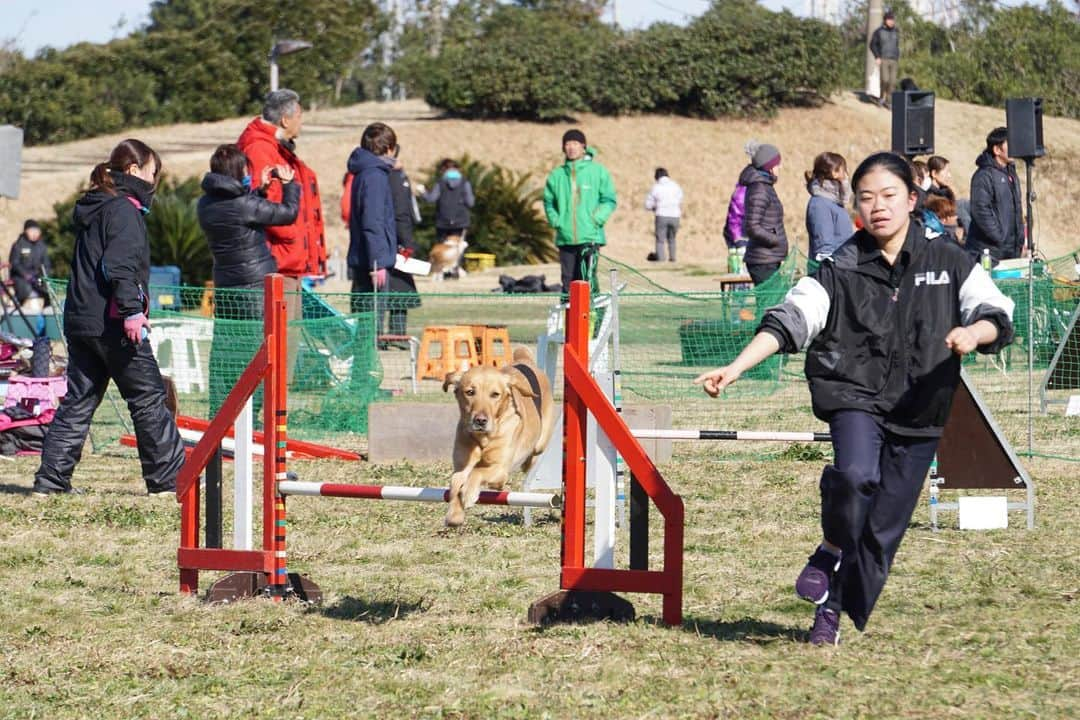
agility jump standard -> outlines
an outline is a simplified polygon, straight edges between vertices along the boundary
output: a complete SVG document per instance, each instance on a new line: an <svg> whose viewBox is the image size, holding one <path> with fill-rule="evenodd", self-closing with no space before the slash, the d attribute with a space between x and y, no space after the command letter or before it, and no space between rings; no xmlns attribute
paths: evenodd
<svg viewBox="0 0 1080 720"><path fill-rule="evenodd" d="M321 589L307 578L288 571L286 544L286 496L293 495L442 502L448 498L448 489L365 486L292 481L287 476L286 349L286 318L282 276L268 275L264 284L264 341L192 451L177 478L177 499L181 506L181 536L177 555L181 593L196 594L200 570L232 571L210 588L209 599L233 599L247 595L259 595L279 600L290 596L313 601L321 598ZM539 623L587 614L615 617L633 616L633 608L610 591L659 593L663 595L663 620L671 625L681 623L683 524L683 501L671 492L646 454L588 372L588 284L578 281L572 289L564 363L567 368L564 447L568 448L564 471L561 571L561 591L531 606L529 617ZM665 518L664 570L647 572L584 567L585 509L585 448L586 416L591 410ZM199 547L200 501L199 476L261 382L264 388L263 483L262 549ZM480 503L532 507L560 507L560 496L541 493L488 492L481 495Z"/></svg>

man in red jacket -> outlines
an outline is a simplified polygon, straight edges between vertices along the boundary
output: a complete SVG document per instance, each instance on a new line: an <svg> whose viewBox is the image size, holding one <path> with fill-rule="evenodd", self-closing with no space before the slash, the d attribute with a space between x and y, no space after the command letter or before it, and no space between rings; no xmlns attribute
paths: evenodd
<svg viewBox="0 0 1080 720"><path fill-rule="evenodd" d="M260 117L253 119L239 137L237 144L249 159L251 177L260 178L265 167L287 165L293 169L296 183L301 187L300 205L296 220L291 225L266 227L266 237L279 272L285 276L289 320L302 319L301 308L300 279L306 276L324 275L326 271L326 254L324 224L316 174L312 169L300 160L295 151L295 140L300 133L304 117L299 96L294 90L282 89L268 94ZM288 373L291 381L299 338L289 332ZM282 183L274 178L266 192L267 200L280 203L282 199Z"/></svg>

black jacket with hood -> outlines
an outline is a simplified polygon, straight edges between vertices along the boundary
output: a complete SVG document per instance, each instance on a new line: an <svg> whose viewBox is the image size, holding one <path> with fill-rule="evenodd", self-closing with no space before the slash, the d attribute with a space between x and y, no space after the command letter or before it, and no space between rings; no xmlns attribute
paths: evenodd
<svg viewBox="0 0 1080 720"><path fill-rule="evenodd" d="M976 257L981 256L983 248L988 248L991 256L996 260L1020 257L1024 241L1024 234L1020 184L1014 163L1009 163L1003 168L998 165L989 151L984 151L976 160L977 169L971 180L970 207L971 218L965 247Z"/></svg>
<svg viewBox="0 0 1080 720"><path fill-rule="evenodd" d="M809 382L815 416L827 422L839 410L860 410L880 417L888 430L911 437L939 437L948 417L962 362L944 343L950 329L987 319L998 327L998 338L978 351L993 354L1013 340L1012 301L1002 294L981 266L952 241L925 239L923 225L913 218L903 247L892 267L885 260L872 236L862 229L788 293L783 303L767 310L759 329L776 337L784 353L806 350L805 372Z"/></svg>
<svg viewBox="0 0 1080 720"><path fill-rule="evenodd" d="M284 184L282 202L276 203L248 190L242 182L231 176L207 172L200 185L205 193L197 205L198 218L214 258L213 280L216 287L251 286L262 282L265 275L277 271L277 264L269 249L264 227L291 225L297 217L301 189L296 181Z"/></svg>
<svg viewBox="0 0 1080 720"><path fill-rule="evenodd" d="M149 211L154 189L151 184L133 175L113 172L115 194L96 188L89 191L77 202L73 214L77 234L71 266L71 272L64 309L64 329L67 336L96 337L121 333L123 319L142 313L148 313L147 291L150 261L150 254L143 214Z"/></svg>
<svg viewBox="0 0 1080 720"><path fill-rule="evenodd" d="M740 174L739 183L747 187L744 204L745 208L743 223L744 234L749 240L745 256L745 263L749 265L765 265L783 262L787 255L789 247L784 226L784 211L783 206L774 188L776 177L769 172L756 169L751 165L747 165Z"/></svg>

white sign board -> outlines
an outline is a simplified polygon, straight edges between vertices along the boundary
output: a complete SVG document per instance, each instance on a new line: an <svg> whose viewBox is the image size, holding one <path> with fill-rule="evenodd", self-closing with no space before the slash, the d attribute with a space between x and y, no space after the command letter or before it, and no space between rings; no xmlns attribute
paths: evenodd
<svg viewBox="0 0 1080 720"><path fill-rule="evenodd" d="M1003 496L997 497L982 497L960 496L959 501L959 525L961 530L976 530L999 529L1008 528L1008 515L1007 498Z"/></svg>
<svg viewBox="0 0 1080 720"><path fill-rule="evenodd" d="M0 125L0 197L18 198L21 170L21 156L23 141L23 132L21 128L9 125Z"/></svg>

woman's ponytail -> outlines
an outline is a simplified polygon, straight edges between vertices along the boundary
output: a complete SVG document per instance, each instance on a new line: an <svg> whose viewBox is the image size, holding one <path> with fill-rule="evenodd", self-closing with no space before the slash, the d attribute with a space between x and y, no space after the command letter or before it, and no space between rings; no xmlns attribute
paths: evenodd
<svg viewBox="0 0 1080 720"><path fill-rule="evenodd" d="M95 166L91 173L90 178L91 185L93 189L101 190L112 194L116 194L115 184L110 172L110 163L106 161Z"/></svg>

